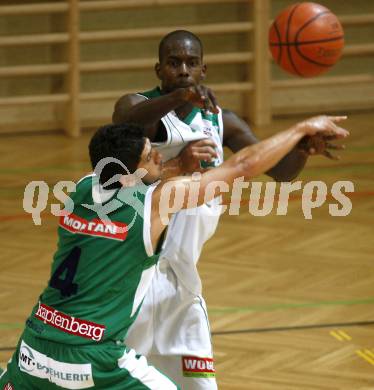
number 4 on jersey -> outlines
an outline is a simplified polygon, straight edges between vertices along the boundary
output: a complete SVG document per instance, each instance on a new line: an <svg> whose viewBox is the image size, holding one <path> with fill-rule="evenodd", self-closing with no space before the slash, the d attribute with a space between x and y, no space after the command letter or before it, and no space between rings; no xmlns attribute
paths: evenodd
<svg viewBox="0 0 374 390"><path fill-rule="evenodd" d="M68 297L77 293L78 289L78 284L72 282L77 270L79 260L81 253L81 249L75 246L66 258L58 267L52 276L50 282L50 286L59 290L62 297Z"/></svg>

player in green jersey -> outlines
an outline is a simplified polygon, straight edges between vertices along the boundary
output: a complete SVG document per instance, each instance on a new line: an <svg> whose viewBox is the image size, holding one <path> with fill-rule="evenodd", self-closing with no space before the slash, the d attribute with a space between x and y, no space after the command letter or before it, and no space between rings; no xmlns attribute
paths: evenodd
<svg viewBox="0 0 374 390"><path fill-rule="evenodd" d="M252 178L271 168L305 136L319 133L335 137L346 137L349 133L335 124L343 118L320 116L300 123L266 140L243 149L218 167L202 174L198 188L193 178L181 177L159 181L162 170L162 157L138 127L130 125L108 125L99 129L90 142L90 158L96 173L83 178L78 184L72 198L74 205L72 212L63 214L60 219L58 248L53 260L50 280L31 313L14 355L0 379L0 389L84 389L88 388L107 389L155 389L160 390L177 389L176 385L125 345L124 341L128 328L134 320L151 280L158 257L157 249L166 226L172 214L182 209L202 204L218 196L221 186L215 184L222 181L231 186L237 177Z"/></svg>

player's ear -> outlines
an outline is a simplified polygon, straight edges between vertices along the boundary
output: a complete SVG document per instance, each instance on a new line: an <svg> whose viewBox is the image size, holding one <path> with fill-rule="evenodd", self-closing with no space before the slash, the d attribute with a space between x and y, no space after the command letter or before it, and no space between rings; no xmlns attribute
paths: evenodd
<svg viewBox="0 0 374 390"><path fill-rule="evenodd" d="M161 67L159 62L158 61L155 65L154 70L155 68L155 72L159 80L160 79L161 81Z"/></svg>
<svg viewBox="0 0 374 390"><path fill-rule="evenodd" d="M203 64L201 70L201 79L204 80L205 80L206 76L207 69L207 65L205 64Z"/></svg>

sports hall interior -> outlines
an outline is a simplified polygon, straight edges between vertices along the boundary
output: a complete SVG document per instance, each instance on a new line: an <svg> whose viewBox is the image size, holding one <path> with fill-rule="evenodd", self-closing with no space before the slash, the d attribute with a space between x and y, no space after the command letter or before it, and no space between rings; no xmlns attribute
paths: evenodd
<svg viewBox="0 0 374 390"><path fill-rule="evenodd" d="M223 214L216 234L205 246L199 265L212 328L214 351L219 389L227 390L374 390L374 266L374 181L374 2L370 0L318 0L339 16L344 28L346 45L342 59L327 74L314 78L299 78L285 74L270 58L267 35L271 20L294 1L280 0L1 0L0 5L0 172L2 184L0 190L1 270L0 275L0 365L3 369L14 350L25 320L48 279L52 257L56 244L58 218L51 214L51 204L59 203L53 195L54 184L62 180L75 181L90 171L87 146L95 128L111 121L114 102L123 94L151 89L158 84L153 70L160 38L174 29L186 29L198 34L204 44L204 60L208 67L207 85L215 91L220 106L234 111L247 120L258 137L264 138L314 114L347 114L349 118L343 125L352 132L338 162L319 156L310 157L299 178L303 186L312 181L322 181L328 190L325 202L311 211L313 219L305 219L302 207L302 189L291 194L287 215L277 215L277 196L267 216L254 216L249 210L250 191L244 191L238 215ZM50 188L39 226L23 208L25 186L32 181L44 181ZM347 216L331 216L329 206L337 203L330 190L337 181L352 181L355 191L347 194L353 208ZM270 178L262 176L253 181L266 183Z"/></svg>

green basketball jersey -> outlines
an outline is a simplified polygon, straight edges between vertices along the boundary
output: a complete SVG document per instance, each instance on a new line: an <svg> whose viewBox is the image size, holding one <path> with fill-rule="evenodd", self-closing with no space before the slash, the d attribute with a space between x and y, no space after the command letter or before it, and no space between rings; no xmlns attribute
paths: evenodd
<svg viewBox="0 0 374 390"><path fill-rule="evenodd" d="M38 337L58 342L72 344L85 344L101 342L107 340L123 340L129 327L134 320L152 278L158 255L153 254L150 233L151 196L154 186L139 185L128 189L103 191L95 174L84 178L77 184L76 191L71 197L74 203L74 209L72 214L61 216L58 231L58 247L54 256L49 284L41 295L39 300L27 322L28 330ZM99 218L104 209L109 218Z"/></svg>

